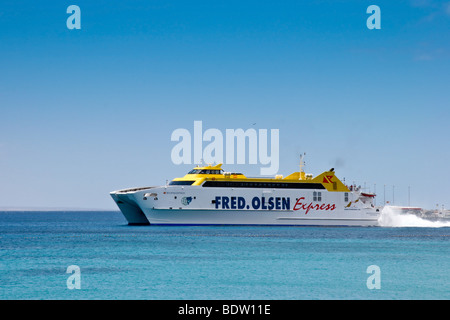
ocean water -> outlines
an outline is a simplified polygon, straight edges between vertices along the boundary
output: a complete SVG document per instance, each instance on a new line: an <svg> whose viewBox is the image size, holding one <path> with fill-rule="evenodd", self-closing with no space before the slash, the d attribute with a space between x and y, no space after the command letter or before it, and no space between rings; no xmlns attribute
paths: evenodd
<svg viewBox="0 0 450 320"><path fill-rule="evenodd" d="M403 226L398 217L385 221L386 227L363 228L353 227L178 226L128 226L121 213L115 212L0 212L0 299L227 299L269 299L450 299L450 228L445 224L406 220L408 227ZM79 289L69 289L67 280L75 275L67 272L68 266L79 266ZM367 279L376 275L367 271L374 265L379 268L375 282ZM368 282L379 284L379 288L369 288Z"/></svg>

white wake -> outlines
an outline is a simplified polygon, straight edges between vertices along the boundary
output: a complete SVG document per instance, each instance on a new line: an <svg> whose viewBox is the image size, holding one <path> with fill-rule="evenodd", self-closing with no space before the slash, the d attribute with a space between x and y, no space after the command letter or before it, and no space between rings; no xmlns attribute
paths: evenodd
<svg viewBox="0 0 450 320"><path fill-rule="evenodd" d="M388 206L385 206L382 211L382 212L378 221L380 226L385 227L429 227L433 228L444 227L450 227L450 221L433 221L421 218L413 214L401 213Z"/></svg>

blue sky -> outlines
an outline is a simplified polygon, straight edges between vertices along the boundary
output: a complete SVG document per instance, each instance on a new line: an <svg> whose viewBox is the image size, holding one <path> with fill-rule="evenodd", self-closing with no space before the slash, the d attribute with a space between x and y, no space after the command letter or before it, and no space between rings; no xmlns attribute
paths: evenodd
<svg viewBox="0 0 450 320"><path fill-rule="evenodd" d="M450 1L417 0L401 1L166 1L1 1L0 13L0 207L70 207L116 209L109 195L110 191L128 187L165 184L165 180L184 175L192 165L173 165L170 156L174 143L169 138L176 128L193 129L194 120L202 120L204 129L280 129L280 174L286 175L298 169L298 155L307 152L307 171L315 175L334 166L340 179L378 189L378 203L383 202L383 185L386 185L386 200L392 201L392 186L395 185L395 204L408 205L408 185L411 189L411 205L433 208L438 204L450 207L449 167L450 69ZM81 30L68 30L66 8L73 3L81 8ZM368 30L366 8L373 3L381 8L381 30ZM261 165L230 165L225 168L257 176Z"/></svg>

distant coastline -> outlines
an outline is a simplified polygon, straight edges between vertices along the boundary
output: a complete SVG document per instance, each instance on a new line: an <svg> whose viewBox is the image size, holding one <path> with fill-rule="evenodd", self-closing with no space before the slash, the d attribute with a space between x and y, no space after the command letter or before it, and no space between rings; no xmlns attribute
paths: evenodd
<svg viewBox="0 0 450 320"><path fill-rule="evenodd" d="M34 211L39 212L43 212L47 211L51 212L58 211L91 211L89 212L96 211L102 212L107 211L118 211L118 209L96 208L87 208L67 207L0 207L0 212L32 212Z"/></svg>

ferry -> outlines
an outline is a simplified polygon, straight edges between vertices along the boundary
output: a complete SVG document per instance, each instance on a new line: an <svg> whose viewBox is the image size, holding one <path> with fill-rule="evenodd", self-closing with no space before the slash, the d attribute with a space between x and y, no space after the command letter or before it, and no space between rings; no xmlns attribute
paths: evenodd
<svg viewBox="0 0 450 320"><path fill-rule="evenodd" d="M346 185L337 178L333 168L315 177L303 171L304 162L302 156L300 162L300 170L285 177L278 175L272 178L248 177L238 172L225 172L222 168L222 164L212 165L198 165L181 178L176 178L164 186L144 187L120 190L111 192L111 196L125 217L129 225L290 225L313 226L377 226L382 209L374 206L375 193L366 193L359 187Z"/></svg>

